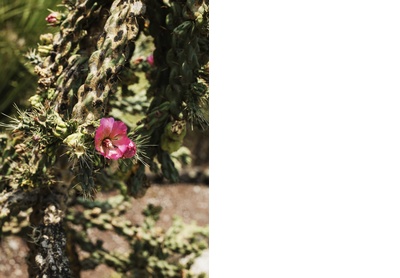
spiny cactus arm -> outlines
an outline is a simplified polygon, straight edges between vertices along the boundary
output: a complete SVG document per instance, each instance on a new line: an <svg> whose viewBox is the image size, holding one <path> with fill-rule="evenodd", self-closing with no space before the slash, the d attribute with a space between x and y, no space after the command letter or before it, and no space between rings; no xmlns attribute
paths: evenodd
<svg viewBox="0 0 400 278"><path fill-rule="evenodd" d="M78 89L78 100L73 110L73 116L79 119L90 121L96 120L104 116L107 110L108 99L109 95L116 92L117 82L118 75L129 61L135 47L134 41L139 32L138 22L136 17L140 15L142 11L137 9L133 3L126 1L114 1L110 9L110 15L105 23L103 31L97 43L97 50L92 53L89 59L88 66L89 72L84 84Z"/></svg>
<svg viewBox="0 0 400 278"><path fill-rule="evenodd" d="M48 102L50 106L55 107L56 111L62 115L70 115L73 106L76 100L75 95L78 88L86 74L87 70L84 63L88 58L93 48L93 41L87 38L101 33L100 27L104 26L100 23L105 20L109 1L97 1L87 0L82 2L78 5L72 4L72 1L63 1L67 9L67 13L66 17L61 23L60 30L50 41L50 45L47 51L42 51L43 62L34 68L40 78L38 84L37 95L35 103L39 103ZM91 24L96 21L100 24Z"/></svg>
<svg viewBox="0 0 400 278"><path fill-rule="evenodd" d="M146 15L149 21L149 32L154 39L155 48L154 55L154 62L156 69L152 74L151 80L152 84L148 91L148 96L153 98L145 118L138 122L134 132L139 136L150 138L149 144L159 146L148 150L147 155L151 162L156 156L161 164L161 170L165 177L174 183L180 179L169 154L179 149L182 144L186 131L186 121L193 128L194 123L204 128L208 125L207 118L204 114L208 103L208 81L203 78L205 70L208 66L208 1L171 1L165 2L154 0L148 0ZM171 128L180 124L180 129Z"/></svg>
<svg viewBox="0 0 400 278"><path fill-rule="evenodd" d="M199 111L202 105L200 98L207 103L209 95L205 94L209 87L201 88L196 88L200 74L200 69L208 64L208 1L196 1L192 0L182 1L173 0L169 1L169 9L165 9L165 14L156 13L160 4L153 0L149 2L149 11L152 7L154 12L148 12L150 23L150 33L154 36L154 40L156 47L154 54L154 61L158 68L158 72L150 90L155 96L160 95L170 101L170 112L174 119L179 119L182 117L193 125L194 122L203 121L197 117L192 117L192 109Z"/></svg>
<svg viewBox="0 0 400 278"><path fill-rule="evenodd" d="M63 210L57 208L57 204L48 203L44 210L43 215L31 215L32 222L41 222L34 227L31 235L32 241L27 243L31 251L28 257L28 270L30 277L71 277L70 267L68 258L65 253L66 243L66 237L62 223L63 215ZM43 211L41 210L33 210L36 211Z"/></svg>
<svg viewBox="0 0 400 278"><path fill-rule="evenodd" d="M118 76L129 62L135 47L135 40L139 32L139 28L138 19L143 11L144 6L140 6L141 1L114 1L108 9L106 4L102 7L102 11L106 10L107 14L100 16L100 20L93 25L102 26L101 30L87 30L87 36L82 40L84 53L90 55L88 59L85 63L85 77L81 83L77 82L75 88L79 89L69 94L74 96L74 102L64 100L69 98L59 95L54 104L61 113L65 113L64 117L70 115L70 121L75 122L77 127L75 133L70 135L85 134L81 137L86 137L85 143L80 145L78 149L84 149L85 153L76 150L74 146L70 144L73 150L69 153L72 155L72 161L78 161L77 174L78 178L77 181L83 190L83 193L89 197L93 196L94 188L94 166L92 161L97 160L93 156L93 151L86 146L92 142L96 125L96 121L108 114L109 110L109 97L117 92ZM63 100L65 104L62 106L71 108L71 113L60 110ZM76 55L72 55L67 61L74 60ZM87 43L87 37L92 39ZM65 92L65 86L61 86Z"/></svg>
<svg viewBox="0 0 400 278"><path fill-rule="evenodd" d="M62 219L66 206L68 182L68 176L63 176L64 170L57 174L49 165L53 164L57 169L61 170L67 165L64 161L65 157L57 159L57 152L63 152L63 147L59 146L58 130L64 123L55 112L42 109L29 112L19 112L19 119L15 119L13 127L13 147L9 149L11 153L15 154L9 168L3 170L10 171L7 187L9 191L2 191L2 212L9 212L14 215L21 210L27 210L31 207L30 219L28 228L32 237L28 245L30 251L29 266L28 271L31 277L53 277L58 274L66 276L69 271L68 258L64 255L65 237L62 227Z"/></svg>

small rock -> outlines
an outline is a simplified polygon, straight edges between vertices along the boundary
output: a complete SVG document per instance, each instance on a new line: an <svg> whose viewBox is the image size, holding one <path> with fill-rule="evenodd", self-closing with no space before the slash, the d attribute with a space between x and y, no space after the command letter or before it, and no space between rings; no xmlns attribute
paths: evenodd
<svg viewBox="0 0 400 278"><path fill-rule="evenodd" d="M209 271L209 250L204 250L200 257L196 258L194 263L191 268L191 271L195 274L206 273L208 277Z"/></svg>

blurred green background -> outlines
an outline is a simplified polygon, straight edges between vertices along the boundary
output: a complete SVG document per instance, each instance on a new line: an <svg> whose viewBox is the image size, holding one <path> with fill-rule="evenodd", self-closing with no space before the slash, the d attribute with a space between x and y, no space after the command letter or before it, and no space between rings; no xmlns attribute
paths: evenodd
<svg viewBox="0 0 400 278"><path fill-rule="evenodd" d="M34 73L32 66L28 65L28 60L25 56L29 51L36 48L40 34L52 32L54 27L48 26L45 18L50 13L48 9L57 10L61 0L0 0L0 74L1 78L0 87L0 113L13 114L13 103L21 107L25 107L28 97L35 93L37 77ZM5 117L1 114L1 118Z"/></svg>

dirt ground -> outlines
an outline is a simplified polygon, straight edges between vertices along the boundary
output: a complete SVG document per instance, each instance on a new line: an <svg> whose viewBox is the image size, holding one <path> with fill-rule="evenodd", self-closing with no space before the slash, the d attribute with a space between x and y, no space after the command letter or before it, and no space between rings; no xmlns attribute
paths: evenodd
<svg viewBox="0 0 400 278"><path fill-rule="evenodd" d="M206 226L209 222L209 208L208 197L209 189L207 184L185 183L187 184L153 184L148 190L145 196L139 200L132 199L132 208L125 216L133 223L141 223L143 218L140 212L150 203L157 205L161 205L163 208L158 225L161 227L166 228L170 226L174 215L180 216L187 223L194 221L201 226ZM25 259L27 252L27 248L24 242L16 237L7 237L0 245L0 278L7 277L28 277ZM118 250L123 243L121 238L113 234L94 230L89 233L90 237L103 239L105 243L105 247L111 250ZM112 270L105 266L98 266L95 270L82 272L80 277L85 278L93 277L102 278L110 277ZM99 193L98 198L106 197Z"/></svg>

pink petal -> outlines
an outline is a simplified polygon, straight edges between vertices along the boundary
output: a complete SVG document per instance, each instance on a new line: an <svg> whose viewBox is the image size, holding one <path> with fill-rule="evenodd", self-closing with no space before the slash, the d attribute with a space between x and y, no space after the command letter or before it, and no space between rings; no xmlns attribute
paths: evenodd
<svg viewBox="0 0 400 278"><path fill-rule="evenodd" d="M117 148L106 148L106 151L104 156L109 159L116 160L120 158L121 158L123 153Z"/></svg>
<svg viewBox="0 0 400 278"><path fill-rule="evenodd" d="M124 136L126 137L122 137L118 142L119 143L115 143L114 145L118 147L118 149L122 152L120 153L124 154L128 148L131 141L128 137ZM112 142L114 143L114 141Z"/></svg>
<svg viewBox="0 0 400 278"><path fill-rule="evenodd" d="M115 122L114 118L110 117L111 118L102 118L100 121L100 125L97 130L103 137L103 138L110 137L111 132L113 128Z"/></svg>
<svg viewBox="0 0 400 278"><path fill-rule="evenodd" d="M136 154L137 150L136 144L132 141L130 141L126 150L123 154L123 158L130 158L134 156Z"/></svg>
<svg viewBox="0 0 400 278"><path fill-rule="evenodd" d="M105 151L105 149L104 149L102 144L100 142L100 144L98 147L96 143L96 150L99 151L104 157Z"/></svg>
<svg viewBox="0 0 400 278"><path fill-rule="evenodd" d="M131 140L125 135L119 135L117 136L112 138L111 140L113 145L116 146L120 146L124 145L128 146Z"/></svg>
<svg viewBox="0 0 400 278"><path fill-rule="evenodd" d="M127 126L121 121L115 121L113 125L112 129L110 133L110 138L112 138L122 136L126 136L127 132Z"/></svg>
<svg viewBox="0 0 400 278"><path fill-rule="evenodd" d="M96 131L95 140L95 149L100 152L103 153L104 153L103 146L102 147L102 142L104 138L103 139L100 135L99 137L97 132Z"/></svg>
<svg viewBox="0 0 400 278"><path fill-rule="evenodd" d="M102 118L100 121L100 126L96 129L95 138L95 147L97 151L103 152L99 149L103 148L101 146L104 139L109 137L110 134L114 123L114 119L112 118Z"/></svg>
<svg viewBox="0 0 400 278"><path fill-rule="evenodd" d="M120 145L122 146L117 146L117 149L120 151L121 155L122 156L125 152L127 148L127 145Z"/></svg>

